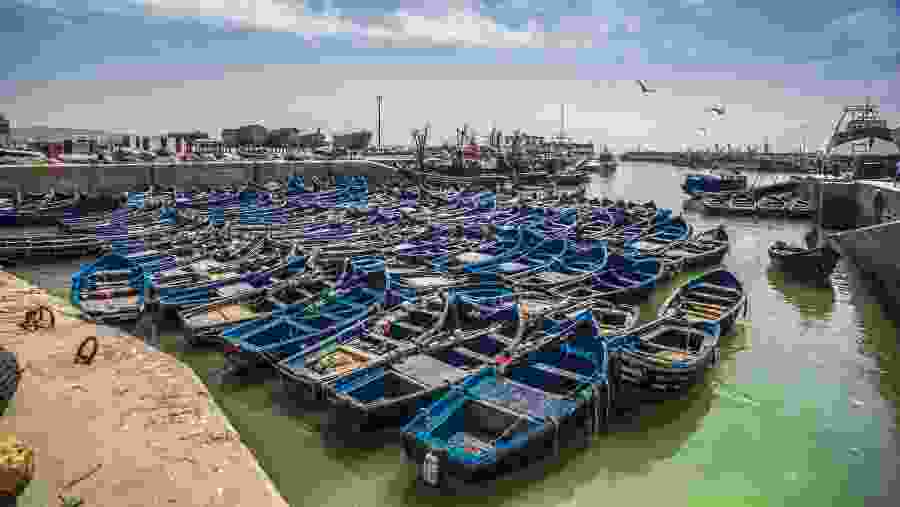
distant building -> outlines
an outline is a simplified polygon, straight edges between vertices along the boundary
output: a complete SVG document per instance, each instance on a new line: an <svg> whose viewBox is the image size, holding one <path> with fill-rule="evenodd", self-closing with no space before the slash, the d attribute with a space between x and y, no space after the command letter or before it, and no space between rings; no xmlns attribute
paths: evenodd
<svg viewBox="0 0 900 507"><path fill-rule="evenodd" d="M234 147L239 145L239 139L240 129L234 128L230 129L222 129L222 140L225 146Z"/></svg>
<svg viewBox="0 0 900 507"><path fill-rule="evenodd" d="M297 146L299 139L299 129L293 128L280 128L269 131L268 134L267 145L278 147Z"/></svg>
<svg viewBox="0 0 900 507"><path fill-rule="evenodd" d="M326 136L322 133L320 128L314 131L307 131L298 133L297 138L299 147L304 149L317 148L326 144L327 144Z"/></svg>
<svg viewBox="0 0 900 507"><path fill-rule="evenodd" d="M0 114L0 146L11 145L11 130L10 121L2 114Z"/></svg>
<svg viewBox="0 0 900 507"><path fill-rule="evenodd" d="M363 150L367 148L371 142L373 134L371 131L363 129L364 130L355 130L336 133L332 136L335 148L340 148L354 151Z"/></svg>
<svg viewBox="0 0 900 507"><path fill-rule="evenodd" d="M249 125L240 127L238 133L238 144L242 146L261 146L265 144L269 133L265 127L258 125Z"/></svg>

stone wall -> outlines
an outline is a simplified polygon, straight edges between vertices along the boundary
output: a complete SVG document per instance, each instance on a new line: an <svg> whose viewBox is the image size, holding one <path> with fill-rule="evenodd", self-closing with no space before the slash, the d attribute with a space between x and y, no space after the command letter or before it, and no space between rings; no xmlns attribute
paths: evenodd
<svg viewBox="0 0 900 507"><path fill-rule="evenodd" d="M24 193L37 192L47 192L52 186L61 191L69 191L76 188L89 194L119 193L150 184L168 187L188 188L192 186L210 186L242 183L251 180L261 184L273 180L282 180L293 174L312 176L325 176L331 174L368 176L373 183L384 179L394 172L394 167L380 162L364 160L338 160L332 161L238 162L204 162L165 164L101 164L22 166L0 166L0 191L13 192L20 188Z"/></svg>

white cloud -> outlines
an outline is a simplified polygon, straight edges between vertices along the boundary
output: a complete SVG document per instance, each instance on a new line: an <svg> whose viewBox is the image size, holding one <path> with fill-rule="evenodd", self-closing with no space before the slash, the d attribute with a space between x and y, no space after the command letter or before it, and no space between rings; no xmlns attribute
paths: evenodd
<svg viewBox="0 0 900 507"><path fill-rule="evenodd" d="M314 36L331 35L345 35L365 39L369 44L411 47L447 46L468 46L498 48L591 46L592 36L585 33L548 33L531 29L520 31L511 30L494 19L452 1L448 3L446 12L439 15L423 15L402 10L387 16L359 19L343 16L332 8L327 16L308 12L302 0L258 0L252 3L245 0L144 0L148 14L208 18L230 22L249 30L265 30L301 33Z"/></svg>

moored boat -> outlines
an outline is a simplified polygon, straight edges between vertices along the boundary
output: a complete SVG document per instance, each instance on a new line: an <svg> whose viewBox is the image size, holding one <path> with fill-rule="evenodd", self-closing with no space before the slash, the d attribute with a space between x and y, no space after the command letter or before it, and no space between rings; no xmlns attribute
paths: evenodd
<svg viewBox="0 0 900 507"><path fill-rule="evenodd" d="M419 477L427 486L450 489L490 480L550 457L557 458L563 446L587 444L590 435L604 430L611 402L608 372L609 351L616 349L619 340L599 337L589 312L583 312L574 319L564 324L539 347L500 366L486 368L450 388L444 396L424 409L402 431L404 453L408 461L419 467Z"/></svg>
<svg viewBox="0 0 900 507"><path fill-rule="evenodd" d="M660 257L667 263L676 266L676 271L692 270L699 267L719 264L730 249L729 236L723 224L717 227L700 233L688 240L676 243L660 253Z"/></svg>
<svg viewBox="0 0 900 507"><path fill-rule="evenodd" d="M729 204L729 212L733 214L748 215L752 215L756 213L756 202L751 193L745 193L741 192L732 194Z"/></svg>
<svg viewBox="0 0 900 507"><path fill-rule="evenodd" d="M705 194L702 201L704 210L707 214L711 214L715 215L727 212L730 210L730 204L731 198L730 194L724 193L717 193L713 194Z"/></svg>
<svg viewBox="0 0 900 507"><path fill-rule="evenodd" d="M828 277L834 269L841 255L827 243L814 248L804 248L790 245L782 241L777 241L768 248L769 258L782 270L802 275L813 275L819 277Z"/></svg>
<svg viewBox="0 0 900 507"><path fill-rule="evenodd" d="M809 202L809 201L799 198L795 198L790 201L786 207L787 215L793 218L806 218L811 217L814 211Z"/></svg>
<svg viewBox="0 0 900 507"><path fill-rule="evenodd" d="M784 216L787 210L787 204L784 199L784 198L778 195L769 195L761 197L757 204L757 214L761 216Z"/></svg>
<svg viewBox="0 0 900 507"><path fill-rule="evenodd" d="M663 262L655 258L645 258L635 259L616 254L611 254L604 269L592 275L589 281L580 284L549 290L551 294L578 301L585 299L592 300L601 299L620 304L633 304L647 298L650 293L667 274L667 268Z"/></svg>
<svg viewBox="0 0 900 507"><path fill-rule="evenodd" d="M706 327L714 330L714 334L723 335L730 332L740 312L748 304L743 285L733 273L723 268L715 268L694 278L680 287L661 305L658 313L660 317L674 316L692 323L701 323Z"/></svg>
<svg viewBox="0 0 900 507"><path fill-rule="evenodd" d="M631 331L624 339L625 343L612 354L612 371L617 387L617 396L629 396L634 399L663 399L682 395L696 385L703 382L707 370L719 360L719 335L683 320L671 318L660 318Z"/></svg>

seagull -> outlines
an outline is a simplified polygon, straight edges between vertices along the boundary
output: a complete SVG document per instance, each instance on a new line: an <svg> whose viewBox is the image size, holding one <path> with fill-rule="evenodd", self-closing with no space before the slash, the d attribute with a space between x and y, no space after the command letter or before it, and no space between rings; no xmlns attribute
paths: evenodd
<svg viewBox="0 0 900 507"><path fill-rule="evenodd" d="M698 128L697 131L698 135L705 136L707 135L708 131L708 129L706 128Z"/></svg>
<svg viewBox="0 0 900 507"><path fill-rule="evenodd" d="M636 82L640 87L644 95L651 94L649 93L653 93L657 90L648 88L645 81L643 80L636 80Z"/></svg>
<svg viewBox="0 0 900 507"><path fill-rule="evenodd" d="M725 108L723 105L719 104L720 105L713 106L706 109L707 112L712 112L717 114L721 116L725 114Z"/></svg>

